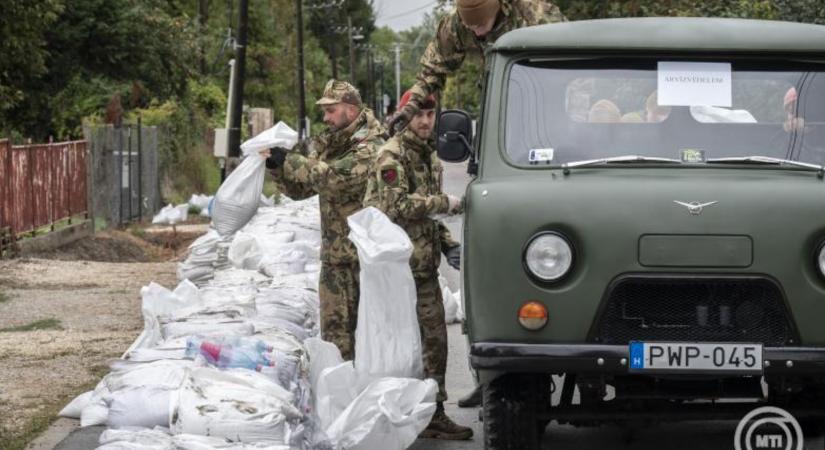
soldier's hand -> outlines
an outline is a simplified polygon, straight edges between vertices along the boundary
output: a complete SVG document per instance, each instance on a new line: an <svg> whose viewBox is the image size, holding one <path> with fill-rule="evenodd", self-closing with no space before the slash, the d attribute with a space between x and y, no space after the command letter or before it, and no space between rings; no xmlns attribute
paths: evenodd
<svg viewBox="0 0 825 450"><path fill-rule="evenodd" d="M286 156L287 152L284 148L276 147L269 150L270 153L266 160L266 168L271 169L276 169L279 167L283 166ZM260 154L264 154L263 150Z"/></svg>
<svg viewBox="0 0 825 450"><path fill-rule="evenodd" d="M447 262L450 266L457 270L460 270L461 252L461 245L457 245L448 249L444 252Z"/></svg>
<svg viewBox="0 0 825 450"><path fill-rule="evenodd" d="M390 136L392 136L404 129L410 121L418 112L420 108L416 102L411 99L404 107L397 111L389 123L388 127Z"/></svg>
<svg viewBox="0 0 825 450"><path fill-rule="evenodd" d="M463 212L463 199L449 194L447 196L449 205L447 213L451 215L460 214Z"/></svg>

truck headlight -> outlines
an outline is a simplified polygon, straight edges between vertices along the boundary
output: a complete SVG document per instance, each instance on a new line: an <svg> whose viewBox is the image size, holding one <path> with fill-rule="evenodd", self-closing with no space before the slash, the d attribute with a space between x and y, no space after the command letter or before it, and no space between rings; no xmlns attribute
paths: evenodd
<svg viewBox="0 0 825 450"><path fill-rule="evenodd" d="M565 275L570 269L572 265L573 255L572 248L564 237L559 234L552 232L545 232L534 236L528 245L525 252L524 259L526 265L531 274L543 281L556 281Z"/></svg>
<svg viewBox="0 0 825 450"><path fill-rule="evenodd" d="M817 261L819 270L822 275L825 275L825 243L823 243L820 247L819 252L817 256Z"/></svg>

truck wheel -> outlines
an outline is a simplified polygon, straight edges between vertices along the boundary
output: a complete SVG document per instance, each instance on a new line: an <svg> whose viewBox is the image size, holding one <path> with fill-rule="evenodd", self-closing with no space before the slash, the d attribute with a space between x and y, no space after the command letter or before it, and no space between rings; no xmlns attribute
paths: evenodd
<svg viewBox="0 0 825 450"><path fill-rule="evenodd" d="M483 419L485 450L539 450L541 436L538 432L539 424L537 413L537 393L542 384L539 376L535 375L504 375L485 385L483 389Z"/></svg>

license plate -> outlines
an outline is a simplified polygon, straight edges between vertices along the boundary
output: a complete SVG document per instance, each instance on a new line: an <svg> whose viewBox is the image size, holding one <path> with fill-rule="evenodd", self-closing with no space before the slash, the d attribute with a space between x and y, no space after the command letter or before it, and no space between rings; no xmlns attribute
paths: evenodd
<svg viewBox="0 0 825 450"><path fill-rule="evenodd" d="M710 372L747 373L762 373L762 344L722 343L687 343L649 342L630 342L630 371L685 372Z"/></svg>

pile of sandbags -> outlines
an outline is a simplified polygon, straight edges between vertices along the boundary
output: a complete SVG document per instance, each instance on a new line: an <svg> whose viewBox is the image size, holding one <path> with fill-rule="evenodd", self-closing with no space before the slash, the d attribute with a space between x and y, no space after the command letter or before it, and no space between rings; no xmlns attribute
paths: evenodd
<svg viewBox="0 0 825 450"><path fill-rule="evenodd" d="M208 232L194 241L190 244L188 257L182 262L178 264L177 275L180 280L189 280L198 285L203 285L213 278L216 272L231 267L228 255L232 238L221 237L216 230L209 230Z"/></svg>
<svg viewBox="0 0 825 450"><path fill-rule="evenodd" d="M197 208L200 212L199 211L199 215L203 217L211 217L210 210L210 205L214 197L214 196L203 195L201 194L193 194L188 201L188 206Z"/></svg>
<svg viewBox="0 0 825 450"><path fill-rule="evenodd" d="M82 426L105 424L110 428L100 436L101 449L216 449L331 450L335 449L398 450L409 447L429 421L435 408L436 382L417 379L421 371L421 352L415 308L415 289L408 263L411 244L407 235L373 207L351 216L350 223L362 263L358 332L356 338L358 361L343 361L335 346L317 338L320 326L318 288L321 237L318 198L295 202L283 197L274 205L256 202L251 214L249 188L236 178L234 194L221 187L213 202L213 229L192 244L188 258L178 266L180 283L173 291L152 282L141 290L144 330L93 391L81 395L64 408L60 415L80 418ZM247 147L253 191L257 190L258 165L262 163L256 148ZM233 209L233 195L243 193L242 211Z"/></svg>
<svg viewBox="0 0 825 450"><path fill-rule="evenodd" d="M174 225L178 223L185 222L188 218L189 205L185 203L175 206L169 204L161 209L153 218L152 223L162 225L166 224L170 225Z"/></svg>

